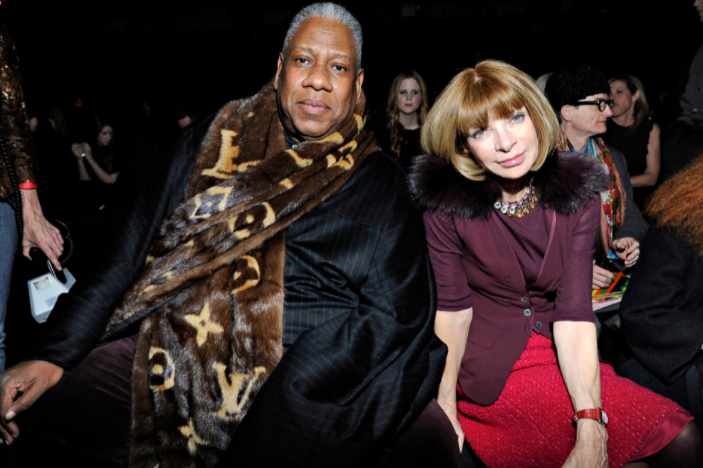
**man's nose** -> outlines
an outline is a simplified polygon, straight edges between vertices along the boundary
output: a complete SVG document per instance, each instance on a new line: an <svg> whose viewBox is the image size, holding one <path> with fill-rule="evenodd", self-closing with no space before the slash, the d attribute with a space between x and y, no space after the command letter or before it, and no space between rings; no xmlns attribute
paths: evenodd
<svg viewBox="0 0 703 468"><path fill-rule="evenodd" d="M309 69L309 73L305 80L302 83L304 87L310 87L317 91L323 91L332 92L332 86L329 75L329 71L324 64L317 64Z"/></svg>
<svg viewBox="0 0 703 468"><path fill-rule="evenodd" d="M611 117L612 115L612 110L610 106L606 106L604 111L602 113L607 117Z"/></svg>

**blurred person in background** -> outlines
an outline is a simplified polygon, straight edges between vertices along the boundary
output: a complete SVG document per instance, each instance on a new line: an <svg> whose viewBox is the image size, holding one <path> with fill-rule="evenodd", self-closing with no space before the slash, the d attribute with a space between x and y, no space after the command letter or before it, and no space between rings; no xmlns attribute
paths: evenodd
<svg viewBox="0 0 703 468"><path fill-rule="evenodd" d="M685 64L682 68L678 82L671 94L671 97L665 105L664 118L664 129L667 137L663 138L660 182L664 182L677 173L698 155L703 153L703 41L698 33L699 38L697 42L692 41L688 44L681 44L680 48L688 48ZM703 0L695 0L692 5L703 22Z"/></svg>
<svg viewBox="0 0 703 468"><path fill-rule="evenodd" d="M405 172L409 171L412 158L423 153L420 142L421 129L429 109L426 84L417 71L411 70L397 75L391 85L386 106L385 119L385 126L376 128L378 138L383 150L400 164Z"/></svg>
<svg viewBox="0 0 703 468"><path fill-rule="evenodd" d="M120 161L116 153L114 137L114 129L111 123L104 116L97 114L94 119L95 138L92 142L75 143L70 147L77 161L78 167L78 180L88 183L92 203L97 205L99 209L113 201L116 190L111 186L116 183L120 173Z"/></svg>
<svg viewBox="0 0 703 468"><path fill-rule="evenodd" d="M7 303L15 254L20 238L23 254L30 259L30 249L36 247L42 250L57 268L61 269L58 259L63 249L63 241L59 231L46 220L39 202L37 191L38 186L37 171L30 126L26 115L18 59L15 44L5 25L0 22L0 286L0 371L4 370L6 360L4 342L4 326L7 310Z"/></svg>
<svg viewBox="0 0 703 468"><path fill-rule="evenodd" d="M636 204L642 210L646 199L651 192L657 181L660 170L660 127L652 121L649 115L649 105L642 84L639 79L631 75L620 75L609 79L612 100L613 98L612 116L607 122L607 132L601 136L606 145L613 147L620 151L625 157Z"/></svg>
<svg viewBox="0 0 703 468"><path fill-rule="evenodd" d="M36 160L40 169L38 176L42 194L44 211L50 217L65 220L72 219L71 212L77 184L75 176L77 168L75 161L65 144L65 138L67 131L65 120L62 113L58 107L54 106L47 109L39 105L28 105L27 113L34 143Z"/></svg>
<svg viewBox="0 0 703 468"><path fill-rule="evenodd" d="M653 223L642 246L643 252L637 270L633 272L619 310L623 335L627 344L619 370L620 374L653 391L672 399L691 412L699 426L703 421L703 351L703 207L703 156L699 156L693 163L666 182L654 192L646 212Z"/></svg>
<svg viewBox="0 0 703 468"><path fill-rule="evenodd" d="M619 260L626 269L636 265L640 252L639 245L647 233L647 224L633 200L630 178L624 156L617 150L607 145L597 135L607 132L606 122L612 114L611 108L613 101L609 98L610 86L602 72L587 65L579 65L554 73L546 84L546 94L560 122L561 132L557 147L561 150L587 154L597 162L608 177L608 188L601 193L601 220L593 269L592 289L607 288L616 276L606 266L610 266L611 260Z"/></svg>

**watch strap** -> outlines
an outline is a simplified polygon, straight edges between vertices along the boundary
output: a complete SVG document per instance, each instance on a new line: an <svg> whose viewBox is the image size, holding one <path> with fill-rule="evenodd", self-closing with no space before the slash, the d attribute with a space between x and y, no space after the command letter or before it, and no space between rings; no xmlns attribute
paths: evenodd
<svg viewBox="0 0 703 468"><path fill-rule="evenodd" d="M603 410L599 408L593 409L587 409L576 412L573 416L571 420L575 423L580 419L591 419L595 420L601 424L606 428L608 424L608 419L606 414Z"/></svg>

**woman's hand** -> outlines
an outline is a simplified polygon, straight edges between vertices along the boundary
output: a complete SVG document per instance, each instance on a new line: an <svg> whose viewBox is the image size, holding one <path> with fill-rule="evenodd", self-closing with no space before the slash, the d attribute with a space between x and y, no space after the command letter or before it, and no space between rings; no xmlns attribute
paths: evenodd
<svg viewBox="0 0 703 468"><path fill-rule="evenodd" d="M444 404L438 400L440 406L447 416L452 425L455 432L458 438L459 450L460 454L462 450L465 438L463 431L458 420L456 406L452 407L451 404Z"/></svg>
<svg viewBox="0 0 703 468"><path fill-rule="evenodd" d="M21 190L23 206L23 222L24 226L22 242L23 255L31 260L30 249L36 247L43 251L46 256L58 270L62 269L61 265L58 259L63 251L63 239L58 229L47 221L44 216L40 206L37 191L33 189L31 190Z"/></svg>
<svg viewBox="0 0 703 468"><path fill-rule="evenodd" d="M81 144L82 150L86 155L86 159L90 161L92 158L92 149L88 143L85 142Z"/></svg>
<svg viewBox="0 0 703 468"><path fill-rule="evenodd" d="M624 261L626 269L635 265L639 258L640 253L639 244L633 237L626 237L625 238L617 239L612 242L612 249L617 257Z"/></svg>
<svg viewBox="0 0 703 468"><path fill-rule="evenodd" d="M582 419L577 422L577 427L576 442L574 448L564 464L561 468L607 468L608 464L607 447L608 436L605 428L596 421L588 419Z"/></svg>
<svg viewBox="0 0 703 468"><path fill-rule="evenodd" d="M611 284L614 278L614 274L611 272L593 263L593 270L592 289L603 289L608 288Z"/></svg>
<svg viewBox="0 0 703 468"><path fill-rule="evenodd" d="M92 159L92 150L89 144L85 142L81 143L75 143L71 146L73 154L80 159L84 153L87 160Z"/></svg>
<svg viewBox="0 0 703 468"><path fill-rule="evenodd" d="M83 152L82 145L78 143L75 143L71 145L71 147L72 151L75 156L80 159Z"/></svg>

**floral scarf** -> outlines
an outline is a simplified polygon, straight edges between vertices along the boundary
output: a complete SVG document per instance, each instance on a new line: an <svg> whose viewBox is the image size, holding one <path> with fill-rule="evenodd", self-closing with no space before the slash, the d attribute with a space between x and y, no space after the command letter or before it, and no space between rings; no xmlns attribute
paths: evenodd
<svg viewBox="0 0 703 468"><path fill-rule="evenodd" d="M602 207L601 212L601 220L599 234L599 243L606 254L610 251L613 238L621 228L625 217L626 194L613 161L605 144L601 138L593 137L588 140L587 148L588 153L594 160L600 164L608 175L608 189L601 192ZM573 146L562 130L557 145L557 150L576 152Z"/></svg>

